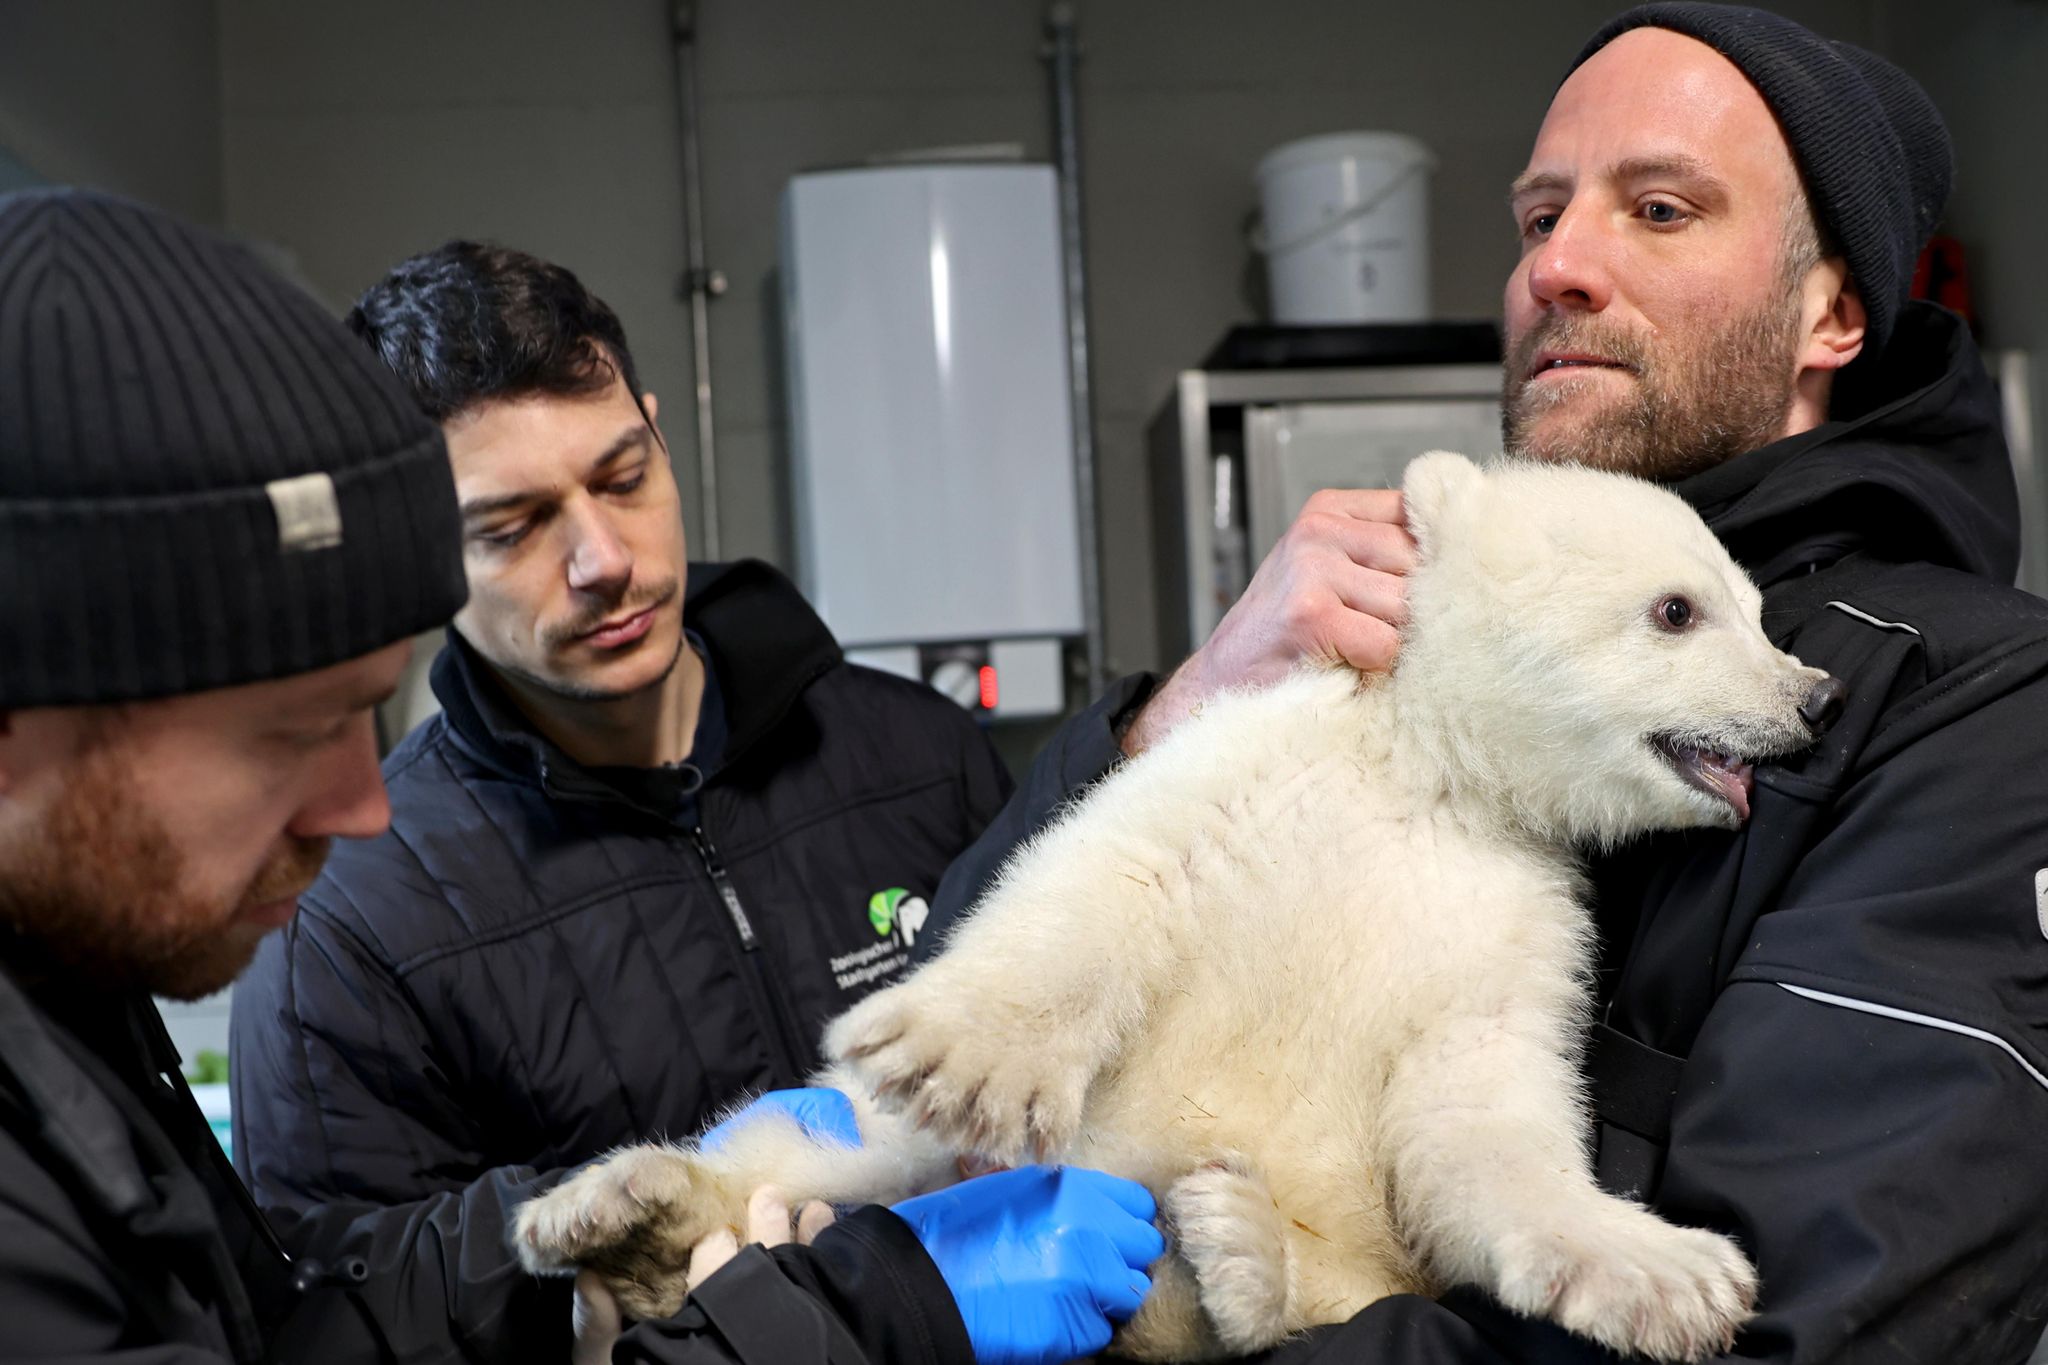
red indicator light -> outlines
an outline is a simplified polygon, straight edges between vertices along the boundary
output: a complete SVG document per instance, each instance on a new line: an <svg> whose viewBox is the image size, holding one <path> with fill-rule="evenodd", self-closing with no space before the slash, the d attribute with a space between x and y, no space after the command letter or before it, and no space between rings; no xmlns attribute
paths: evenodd
<svg viewBox="0 0 2048 1365"><path fill-rule="evenodd" d="M991 665L982 665L979 670L979 694L981 706L985 709L992 710L996 708L999 696L997 670Z"/></svg>

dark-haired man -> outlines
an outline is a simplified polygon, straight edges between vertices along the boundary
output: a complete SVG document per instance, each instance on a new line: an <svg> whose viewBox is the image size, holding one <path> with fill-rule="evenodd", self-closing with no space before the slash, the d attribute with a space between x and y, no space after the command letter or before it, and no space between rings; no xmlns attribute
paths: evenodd
<svg viewBox="0 0 2048 1365"><path fill-rule="evenodd" d="M390 832L340 850L234 992L233 1075L237 1166L286 1235L333 1204L407 1207L473 1190L526 1190L623 1142L690 1133L749 1093L802 1083L825 1021L902 969L940 875L999 807L1010 785L984 736L961 710L919 685L846 664L824 626L785 579L760 562L691 566L655 395L642 391L619 319L563 268L502 248L459 242L404 262L365 294L348 321L445 435L456 484L469 592L431 676L443 709L389 755ZM1108 1337L1107 1312L1134 1309L1133 1272L1119 1260L1067 1278L1077 1306L1009 1335L975 1301L1036 1302L1013 1271L980 1284L998 1217L1050 1268L1068 1238L1130 1219L1077 1176L1040 1173L1017 1186L1043 1210L909 1210L857 1253L730 1269L711 1298L736 1358L797 1358L732 1336L732 1314L769 1326L847 1299L815 1358L942 1357L972 1341L984 1360L1031 1359ZM469 1295L460 1348L481 1360L519 1348L567 1353L567 1284L527 1280L510 1255L496 1202L489 1217L447 1231ZM770 1100L829 1124L832 1092L780 1092ZM1096 1273L1114 1277L1112 1307L1091 1306ZM496 1306L516 1311L516 1330L481 1328ZM675 1328L688 1356L703 1322ZM558 1310L544 1328L530 1323L536 1302Z"/></svg>
<svg viewBox="0 0 2048 1365"><path fill-rule="evenodd" d="M1506 444L1522 455L1620 468L1666 482L1698 508L1761 585L1773 641L1849 683L1844 714L1810 753L1756 771L1750 823L1741 833L1661 838L1594 865L1606 951L1588 1057L1602 1182L1671 1218L1735 1236L1761 1272L1758 1312L1727 1354L1704 1336L1693 1345L1716 1359L1782 1362L2020 1362L2042 1334L2048 1287L2048 606L2013 589L2018 512L1993 389L1961 320L1906 297L1913 261L1947 198L1951 152L1939 116L1910 78L1882 60L1755 9L1668 2L1631 10L1599 31L1556 93L1511 201L1523 255L1507 286ZM1277 550L1216 636L1146 703L1125 742L1139 746L1186 714L1221 677L1287 668L1298 655L1373 636L1355 609L1400 624L1382 568L1392 512L1336 494L1306 518L1357 547L1348 564L1297 534ZM1273 1354L1283 1362L1589 1362L1609 1358L1586 1341L1460 1290L1439 1301L1396 1297ZM1007 851L1101 769L1072 759L1105 751L1110 716L1143 694L1134 681L1069 730L982 843L953 868L934 914L941 923L967 904ZM1553 1267L1558 1317L1622 1313L1645 1287L1588 1281L1564 1246L1532 1249ZM1475 1095L1468 1122L1496 1122Z"/></svg>

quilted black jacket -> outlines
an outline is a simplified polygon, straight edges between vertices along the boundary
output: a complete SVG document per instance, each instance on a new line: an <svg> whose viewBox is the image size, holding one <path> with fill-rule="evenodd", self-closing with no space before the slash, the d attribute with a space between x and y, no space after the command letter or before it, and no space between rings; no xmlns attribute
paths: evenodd
<svg viewBox="0 0 2048 1365"><path fill-rule="evenodd" d="M374 841L338 845L323 876L235 989L232 1048L236 1165L289 1242L302 1218L324 1204L400 1205L512 1180L540 1183L619 1144L696 1131L721 1108L759 1088L794 1084L819 1063L815 1044L826 1020L900 973L941 874L1002 806L1010 783L983 734L964 713L923 686L845 663L829 633L789 583L765 565L692 566L684 619L706 642L726 711L726 741L687 825L587 772L528 729L470 650L452 635L432 674L444 712L412 733L384 764L394 812L390 832ZM478 1360L503 1352L493 1315L544 1294L567 1332L566 1287L525 1279L505 1251L501 1216L454 1235L449 1252L467 1289L458 1338ZM521 1350L537 1350L530 1312L518 1311Z"/></svg>

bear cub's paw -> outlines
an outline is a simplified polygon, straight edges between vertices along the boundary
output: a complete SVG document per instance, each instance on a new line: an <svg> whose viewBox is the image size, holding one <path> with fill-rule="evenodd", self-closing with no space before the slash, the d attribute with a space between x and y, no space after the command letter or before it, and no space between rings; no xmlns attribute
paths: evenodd
<svg viewBox="0 0 2048 1365"><path fill-rule="evenodd" d="M1063 1152L1077 1132L1094 1065L1078 1048L1060 1043L1074 1032L1039 1013L1004 1001L996 990L980 991L967 982L931 972L867 998L833 1023L825 1036L826 1055L849 1066L887 1107L954 1148L1009 1165L1047 1159Z"/></svg>
<svg viewBox="0 0 2048 1365"><path fill-rule="evenodd" d="M1625 1208L1622 1216L1579 1231L1541 1229L1520 1235L1503 1251L1499 1298L1516 1311L1552 1318L1565 1328L1621 1351L1669 1361L1691 1361L1731 1349L1737 1331L1752 1315L1757 1286L1756 1271L1733 1241L1712 1232L1668 1224L1643 1209Z"/></svg>

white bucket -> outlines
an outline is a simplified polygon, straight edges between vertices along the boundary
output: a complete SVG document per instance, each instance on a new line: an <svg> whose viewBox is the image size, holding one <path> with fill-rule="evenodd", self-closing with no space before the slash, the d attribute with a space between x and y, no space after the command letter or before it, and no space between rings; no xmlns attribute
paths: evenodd
<svg viewBox="0 0 2048 1365"><path fill-rule="evenodd" d="M1261 158L1254 176L1261 196L1261 221L1253 244L1267 259L1273 321L1285 324L1405 322L1429 319L1427 184L1435 160L1420 141L1395 133L1347 133L1319 136L1282 145Z"/></svg>

